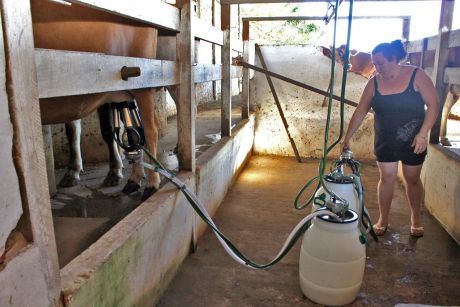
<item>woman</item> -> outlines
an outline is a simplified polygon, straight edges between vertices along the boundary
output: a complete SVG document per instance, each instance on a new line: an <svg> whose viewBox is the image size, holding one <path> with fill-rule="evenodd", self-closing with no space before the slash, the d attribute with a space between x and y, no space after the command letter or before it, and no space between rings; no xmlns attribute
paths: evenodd
<svg viewBox="0 0 460 307"><path fill-rule="evenodd" d="M406 193L411 212L411 235L417 237L423 236L424 232L421 219L421 208L423 188L420 176L423 162L427 153L428 134L436 120L439 110L439 104L435 88L431 80L422 70L413 66L398 64L405 57L406 53L400 39L389 43L383 43L376 46L372 52L372 60L378 74L367 83L358 105L350 121L347 132L342 143L341 150L350 149L350 139L361 124L371 107L374 111L375 153L380 174L380 179L378 185L378 199L380 215L378 221L373 227L376 235L383 235L387 230L389 213L398 169L398 162L401 161Z"/></svg>

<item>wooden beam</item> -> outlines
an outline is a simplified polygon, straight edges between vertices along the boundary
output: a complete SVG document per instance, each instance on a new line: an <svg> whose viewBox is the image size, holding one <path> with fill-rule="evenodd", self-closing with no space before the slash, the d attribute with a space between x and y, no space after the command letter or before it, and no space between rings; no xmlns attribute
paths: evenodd
<svg viewBox="0 0 460 307"><path fill-rule="evenodd" d="M221 15L219 13L218 15L217 4L217 0L211 0L211 15L212 13L211 20L212 26L217 26L215 25L219 23L217 22L216 21L217 17ZM213 100L217 102L218 97L217 93L218 89L217 82L212 82L212 92ZM217 60L216 55L217 49L215 44L212 44L212 64L216 64ZM222 36L223 38L223 33Z"/></svg>
<svg viewBox="0 0 460 307"><path fill-rule="evenodd" d="M75 3L87 6L92 8L99 9L115 14L142 22L158 27L178 32L180 28L180 14L179 9L160 0L130 0L129 5L123 0L66 0L69 2Z"/></svg>
<svg viewBox="0 0 460 307"><path fill-rule="evenodd" d="M241 99L242 115L242 119L249 119L249 93L250 77L248 68L243 68L242 87ZM243 62L249 63L250 46L249 37L249 21L243 21L243 26L242 35L244 47L243 54Z"/></svg>
<svg viewBox="0 0 460 307"><path fill-rule="evenodd" d="M158 87L177 84L179 83L179 68L177 62L150 59L113 56L84 52L76 52L53 50L35 49L35 60L37 68L37 74L40 98L45 98L101 92L151 87ZM138 77L130 78L126 81L122 80L120 71L123 66L134 67L139 67L142 74Z"/></svg>
<svg viewBox="0 0 460 307"><path fill-rule="evenodd" d="M177 37L177 53L180 66L179 103L177 106L178 157L179 161L179 168L182 170L189 170L195 173L196 167L195 142L195 126L196 112L195 95L194 72L192 68L194 59L195 41L193 34L192 10L193 4L192 0L182 0L179 4L181 7L181 30Z"/></svg>
<svg viewBox="0 0 460 307"><path fill-rule="evenodd" d="M252 17L245 17L241 20L246 21L273 21L296 20L325 20L327 16L256 16ZM409 19L412 17L405 15L401 15L399 16L353 16L353 20L362 19L368 20L369 19ZM345 20L349 18L345 16L339 16L338 19L341 20Z"/></svg>
<svg viewBox="0 0 460 307"><path fill-rule="evenodd" d="M453 13L455 2L454 0L442 0L440 21L439 25L438 38L434 65L432 79L436 87L437 93L440 100L440 111L442 111L446 97L447 97L448 89L444 82L444 70L448 63L448 52L449 54L448 46L449 34L452 27ZM442 112L439 112L437 120L431 131L430 138L430 143L437 144L439 143L440 129L442 117Z"/></svg>
<svg viewBox="0 0 460 307"><path fill-rule="evenodd" d="M327 3L331 1L327 0L288 0L290 1L282 0L221 0L221 4L223 5L230 4L253 4L268 3L266 4L275 3L290 3L309 2L325 2ZM401 2L422 1L433 1L431 0L378 0L380 2L386 1L397 2L401 1ZM363 2L375 2L376 0L354 0L356 3L356 1ZM349 0L346 1L349 2Z"/></svg>
<svg viewBox="0 0 460 307"><path fill-rule="evenodd" d="M224 44L221 51L222 74L221 89L221 137L231 136L231 117L232 103L231 98L232 94L231 79L231 74L230 70L231 64L231 9L231 5L221 5L221 25L224 35Z"/></svg>
<svg viewBox="0 0 460 307"><path fill-rule="evenodd" d="M46 98L94 93L110 91L126 90L139 88L158 87L176 85L180 83L179 62L173 61L160 60L103 55L94 53L61 51L57 50L35 49L35 57L39 94L39 98ZM222 64L201 64L192 65L195 78L193 83L202 83L222 79ZM120 69L124 66L135 66L140 68L142 74L138 77L130 78L126 81L121 79ZM231 66L230 75L232 79L243 77L242 67L236 66Z"/></svg>

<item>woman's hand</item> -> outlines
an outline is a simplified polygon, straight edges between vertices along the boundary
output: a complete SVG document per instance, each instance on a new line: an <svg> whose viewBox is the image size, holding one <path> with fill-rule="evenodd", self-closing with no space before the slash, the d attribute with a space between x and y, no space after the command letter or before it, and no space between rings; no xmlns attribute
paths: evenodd
<svg viewBox="0 0 460 307"><path fill-rule="evenodd" d="M428 141L426 136L422 134L418 133L415 137L413 141L411 146L414 147L414 153L416 154L420 154L424 152L426 150Z"/></svg>
<svg viewBox="0 0 460 307"><path fill-rule="evenodd" d="M350 150L349 141L345 141L345 140L341 143L340 148L340 153L342 153L347 150Z"/></svg>

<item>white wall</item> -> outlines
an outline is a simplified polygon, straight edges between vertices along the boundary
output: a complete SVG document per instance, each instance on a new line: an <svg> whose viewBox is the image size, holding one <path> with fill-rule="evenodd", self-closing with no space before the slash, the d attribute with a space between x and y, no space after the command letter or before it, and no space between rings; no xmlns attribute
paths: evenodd
<svg viewBox="0 0 460 307"><path fill-rule="evenodd" d="M290 132L302 157L315 158L322 158L327 111L327 107L322 107L323 96L301 88L273 78L274 85L289 125ZM325 91L327 90L330 78L330 72L331 60L323 55L319 47L311 45L297 45L293 46L261 46L262 53L269 70ZM251 93L252 108L256 110L256 131L254 149L255 153L288 156L295 156L287 136L265 76L257 72L252 85L256 88ZM373 150L373 124L372 115L368 115L360 129L356 132L351 145L355 156L361 160L374 159ZM367 81L364 77L349 72L347 79L346 98L357 103ZM336 140L339 134L339 102L334 100L329 139L329 144ZM342 66L336 64L334 94L340 96ZM345 105L345 130L355 108ZM338 157L338 147L330 153L331 158ZM258 58L256 55L256 66L261 66Z"/></svg>

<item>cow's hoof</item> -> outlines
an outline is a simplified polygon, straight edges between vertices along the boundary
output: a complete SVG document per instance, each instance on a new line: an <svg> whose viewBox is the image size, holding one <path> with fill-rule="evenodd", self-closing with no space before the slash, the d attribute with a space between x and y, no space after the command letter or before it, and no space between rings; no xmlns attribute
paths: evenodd
<svg viewBox="0 0 460 307"><path fill-rule="evenodd" d="M76 178L66 173L59 183L58 186L64 188L72 187L77 186L80 180L79 178Z"/></svg>
<svg viewBox="0 0 460 307"><path fill-rule="evenodd" d="M452 144L449 140L448 138L441 138L441 139L440 143L444 146L452 146Z"/></svg>
<svg viewBox="0 0 460 307"><path fill-rule="evenodd" d="M103 186L108 187L113 187L119 185L122 179L117 173L111 170L110 170L105 179L104 178Z"/></svg>
<svg viewBox="0 0 460 307"><path fill-rule="evenodd" d="M122 191L125 194L131 194L138 191L140 189L140 185L134 181L128 180L128 181Z"/></svg>
<svg viewBox="0 0 460 307"><path fill-rule="evenodd" d="M146 187L144 190L141 200L144 201L146 200L152 195L156 192L158 191L158 189L154 187Z"/></svg>

